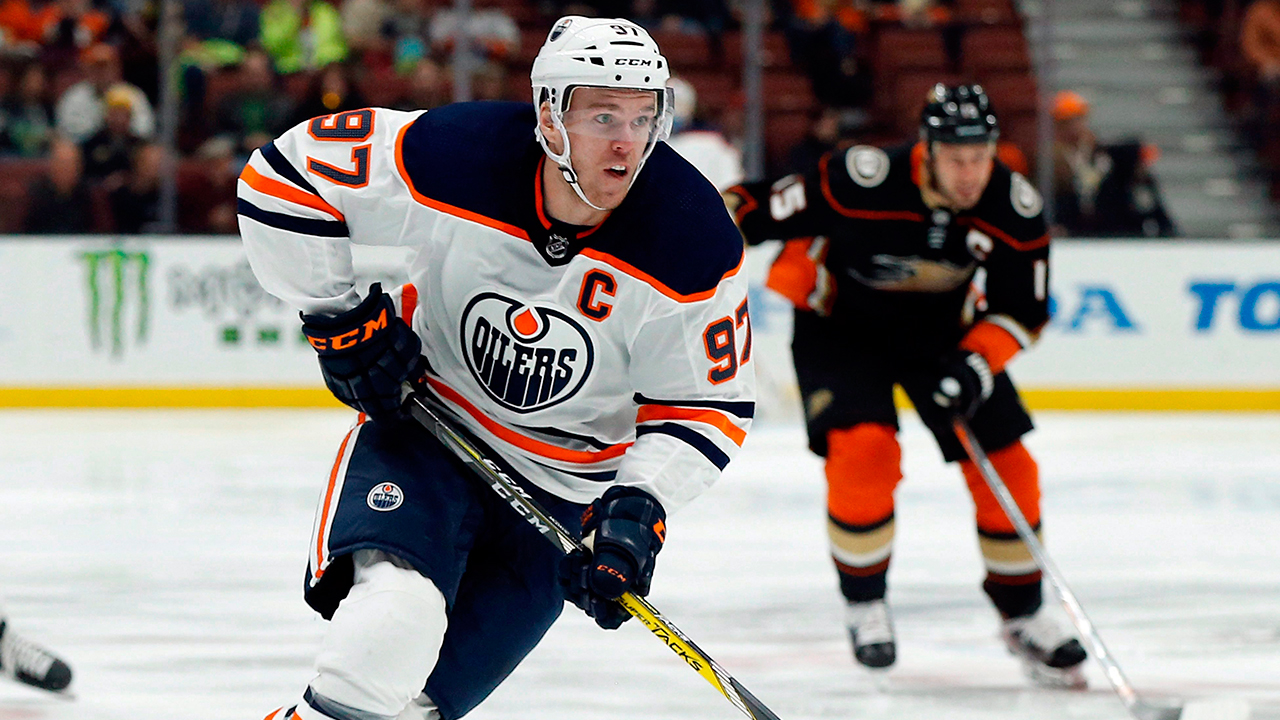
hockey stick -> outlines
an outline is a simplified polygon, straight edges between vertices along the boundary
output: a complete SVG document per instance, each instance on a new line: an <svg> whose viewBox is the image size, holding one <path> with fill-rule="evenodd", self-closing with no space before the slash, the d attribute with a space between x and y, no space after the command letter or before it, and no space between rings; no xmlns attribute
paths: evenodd
<svg viewBox="0 0 1280 720"><path fill-rule="evenodd" d="M413 391L406 385L405 407L409 413L476 473L477 477L508 502L511 507L551 543L565 553L586 547L549 514L495 463L487 458L463 435L454 428L434 399ZM629 592L619 598L618 602L679 657L702 676L737 708L753 720L780 720L766 707L642 597Z"/></svg>
<svg viewBox="0 0 1280 720"><path fill-rule="evenodd" d="M1067 585L1063 576L1039 540L1005 484L972 433L967 421L963 417L957 416L951 421L954 432L1032 555L1036 563L1046 576L1072 623L1086 641L1095 658L1103 667L1109 681L1131 715L1139 720L1192 720L1192 716L1206 715L1224 720L1237 717L1248 718L1249 712L1246 705L1242 711L1237 703L1215 708L1199 708L1190 713L1184 712L1184 706L1158 706L1145 701L1139 696L1107 648L1076 597Z"/></svg>

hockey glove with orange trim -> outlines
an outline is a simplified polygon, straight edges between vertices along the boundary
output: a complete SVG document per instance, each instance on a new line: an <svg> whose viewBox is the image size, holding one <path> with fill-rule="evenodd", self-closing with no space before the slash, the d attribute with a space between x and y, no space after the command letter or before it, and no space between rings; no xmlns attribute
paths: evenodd
<svg viewBox="0 0 1280 720"><path fill-rule="evenodd" d="M972 417L982 403L990 397L994 388L994 376L986 360L979 353L956 349L944 356L939 363L937 374L938 380L931 397L939 406L966 417Z"/></svg>
<svg viewBox="0 0 1280 720"><path fill-rule="evenodd" d="M659 503L646 492L633 487L613 486L589 505L583 516L583 533L586 550L574 550L562 559L559 569L559 580L565 598L584 611L603 629L616 629L631 616L615 599L629 591L642 597L649 592L656 557L665 539L665 512Z"/></svg>
<svg viewBox="0 0 1280 720"><path fill-rule="evenodd" d="M401 387L404 380L421 378L426 368L426 360L421 356L421 340L396 313L392 299L382 291L379 283L370 286L368 295L357 307L336 316L302 314L304 334L319 355L319 362L326 385L341 402L368 415L375 421L393 419L398 416L401 404Z"/></svg>

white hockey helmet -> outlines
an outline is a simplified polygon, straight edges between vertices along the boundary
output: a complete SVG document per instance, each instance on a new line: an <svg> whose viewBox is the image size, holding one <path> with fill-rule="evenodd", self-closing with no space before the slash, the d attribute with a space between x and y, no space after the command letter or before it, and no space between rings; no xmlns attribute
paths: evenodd
<svg viewBox="0 0 1280 720"><path fill-rule="evenodd" d="M539 109L544 101L549 103L552 121L563 139L563 152L553 152L542 132L540 123L535 129L536 135L546 154L558 165L566 180L585 203L598 210L603 210L586 199L571 163L569 137L564 124L564 115L569 107L573 90L578 87L596 87L655 91L657 108L646 145L632 179L632 183L657 143L667 138L671 131L674 95L667 86L670 70L656 43L643 28L626 19L602 19L579 16L564 16L556 22L534 61L531 73L534 106Z"/></svg>

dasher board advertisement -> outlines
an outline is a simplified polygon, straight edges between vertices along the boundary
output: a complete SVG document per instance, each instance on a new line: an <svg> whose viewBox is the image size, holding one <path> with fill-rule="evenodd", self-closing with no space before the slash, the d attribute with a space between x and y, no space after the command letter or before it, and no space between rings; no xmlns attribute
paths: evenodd
<svg viewBox="0 0 1280 720"><path fill-rule="evenodd" d="M237 238L92 237L0 239L0 279L8 299L0 315L0 405L330 405L313 352L301 334L298 312L261 290ZM1053 245L1050 284L1053 318L1036 345L1015 360L1009 370L1033 407L1280 409L1280 242L1194 241L1071 241ZM761 416L798 416L798 397L789 353L791 308L763 284L777 243L749 250L747 261ZM403 282L405 249L355 247L357 287L362 290L374 281L390 288Z"/></svg>

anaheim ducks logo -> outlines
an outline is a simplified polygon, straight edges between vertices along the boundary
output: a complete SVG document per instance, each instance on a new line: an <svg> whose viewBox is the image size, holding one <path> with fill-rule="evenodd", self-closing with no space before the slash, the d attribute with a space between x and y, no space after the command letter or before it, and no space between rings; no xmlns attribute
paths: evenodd
<svg viewBox="0 0 1280 720"><path fill-rule="evenodd" d="M548 408L569 399L580 390L590 373L594 362L593 346L586 331L571 317L555 309L528 304L491 292L484 292L472 299L462 314L461 326L462 350L471 374L494 401L515 412L526 413Z"/></svg>

